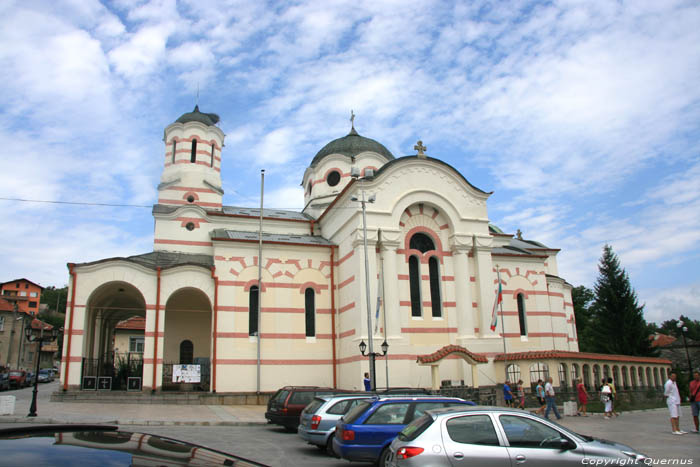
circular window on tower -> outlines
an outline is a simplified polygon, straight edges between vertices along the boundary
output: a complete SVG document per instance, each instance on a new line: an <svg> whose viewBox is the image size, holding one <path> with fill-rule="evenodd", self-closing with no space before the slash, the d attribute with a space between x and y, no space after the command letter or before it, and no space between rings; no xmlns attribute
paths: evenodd
<svg viewBox="0 0 700 467"><path fill-rule="evenodd" d="M190 203L193 203L195 200L194 196L191 195L187 197L187 201Z"/></svg>
<svg viewBox="0 0 700 467"><path fill-rule="evenodd" d="M340 181L341 177L341 175L339 171L332 171L332 172L328 174L326 180L329 186L333 187L337 185Z"/></svg>
<svg viewBox="0 0 700 467"><path fill-rule="evenodd" d="M190 231L194 230L195 226L196 225L192 222L188 222L185 227L186 227L187 230Z"/></svg>

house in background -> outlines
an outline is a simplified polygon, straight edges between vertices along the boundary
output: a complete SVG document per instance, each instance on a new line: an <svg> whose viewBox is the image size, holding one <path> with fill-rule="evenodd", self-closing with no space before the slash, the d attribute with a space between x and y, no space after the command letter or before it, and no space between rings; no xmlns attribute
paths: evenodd
<svg viewBox="0 0 700 467"><path fill-rule="evenodd" d="M44 288L41 286L24 278L10 281L0 284L0 296L12 302L17 303L18 311L27 313L33 316L38 316L41 294Z"/></svg>
<svg viewBox="0 0 700 467"><path fill-rule="evenodd" d="M144 343L145 317L135 316L118 323L114 329L113 346L115 354L123 357L129 354L141 359L144 351Z"/></svg>
<svg viewBox="0 0 700 467"><path fill-rule="evenodd" d="M54 328L47 323L32 317L29 313L23 313L15 310L15 302L0 297L0 366L5 368L33 370L36 366L38 343L29 343L25 337L25 329L29 326L38 330L43 328L45 332ZM43 344L39 362L41 368L49 368L54 366L54 358L59 349L56 342Z"/></svg>

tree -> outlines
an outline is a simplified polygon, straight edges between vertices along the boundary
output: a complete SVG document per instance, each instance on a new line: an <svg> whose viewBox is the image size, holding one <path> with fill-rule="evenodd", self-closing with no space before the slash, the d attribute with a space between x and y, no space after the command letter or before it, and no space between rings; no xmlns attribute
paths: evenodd
<svg viewBox="0 0 700 467"><path fill-rule="evenodd" d="M583 352L592 352L595 348L594 338L592 332L592 313L591 304L595 298L593 291L585 286L578 286L572 289L572 297L579 348Z"/></svg>
<svg viewBox="0 0 700 467"><path fill-rule="evenodd" d="M700 321L691 319L681 314L680 319L684 323L683 326L687 327L686 338L700 341ZM679 321L678 319L673 319L662 322L659 332L681 338L681 332L677 325Z"/></svg>
<svg viewBox="0 0 700 467"><path fill-rule="evenodd" d="M611 246L606 244L599 265L599 274L594 287L595 299L592 305L593 323L592 331L594 348L597 352L613 354L621 354L643 356L654 356L659 352L651 347L651 342L648 337L648 326L643 316L643 306L638 305L637 296L630 283L628 275L622 267Z"/></svg>
<svg viewBox="0 0 700 467"><path fill-rule="evenodd" d="M60 313L65 313L68 291L68 287L57 288L53 286L48 286L42 292L40 302L47 305L50 310Z"/></svg>

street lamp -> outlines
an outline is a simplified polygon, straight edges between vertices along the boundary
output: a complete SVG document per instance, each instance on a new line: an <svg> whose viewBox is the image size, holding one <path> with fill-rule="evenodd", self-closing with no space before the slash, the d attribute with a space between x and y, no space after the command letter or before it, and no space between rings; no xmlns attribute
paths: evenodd
<svg viewBox="0 0 700 467"><path fill-rule="evenodd" d="M38 347L36 368L33 393L32 400L28 417L37 417L37 404L38 382L38 376L41 356L41 352L43 344L53 342L57 337L59 332L57 328L52 328L51 332L45 335L44 331L43 322L37 335L31 325L25 329L25 336L30 343L38 343Z"/></svg>
<svg viewBox="0 0 700 467"><path fill-rule="evenodd" d="M366 207L366 203L374 203L377 197L373 194L367 199L365 199L364 187L361 192L362 197L359 200L356 195L351 197L351 201L360 202L362 207L363 225L364 258L365 262L365 277L367 316L368 342L369 348L370 390L376 390L376 370L375 359L377 354L373 350L373 341L371 317L370 278L368 255L367 234ZM351 175L355 180L362 181L374 177L374 173L373 169L365 169L365 173L363 177L360 176L360 170L354 166L351 170ZM362 355L365 356L366 345L362 340L360 347Z"/></svg>
<svg viewBox="0 0 700 467"><path fill-rule="evenodd" d="M689 372L689 376L691 379L693 374L691 361L689 354L685 333L689 330L684 324L683 320L678 320L677 326L681 333L683 338L683 341L687 358L688 368Z"/></svg>

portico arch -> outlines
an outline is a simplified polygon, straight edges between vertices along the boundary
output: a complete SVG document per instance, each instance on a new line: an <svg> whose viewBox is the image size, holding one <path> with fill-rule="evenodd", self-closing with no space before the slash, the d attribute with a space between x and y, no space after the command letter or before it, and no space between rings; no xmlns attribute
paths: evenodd
<svg viewBox="0 0 700 467"><path fill-rule="evenodd" d="M478 376L477 365L488 363L488 359L484 355L470 352L463 347L456 345L447 345L433 353L428 355L422 355L417 357L417 363L422 366L431 366L432 390L440 390L439 367L441 361L450 355L454 354L460 357L471 366L472 376L472 383L474 388L478 388Z"/></svg>

